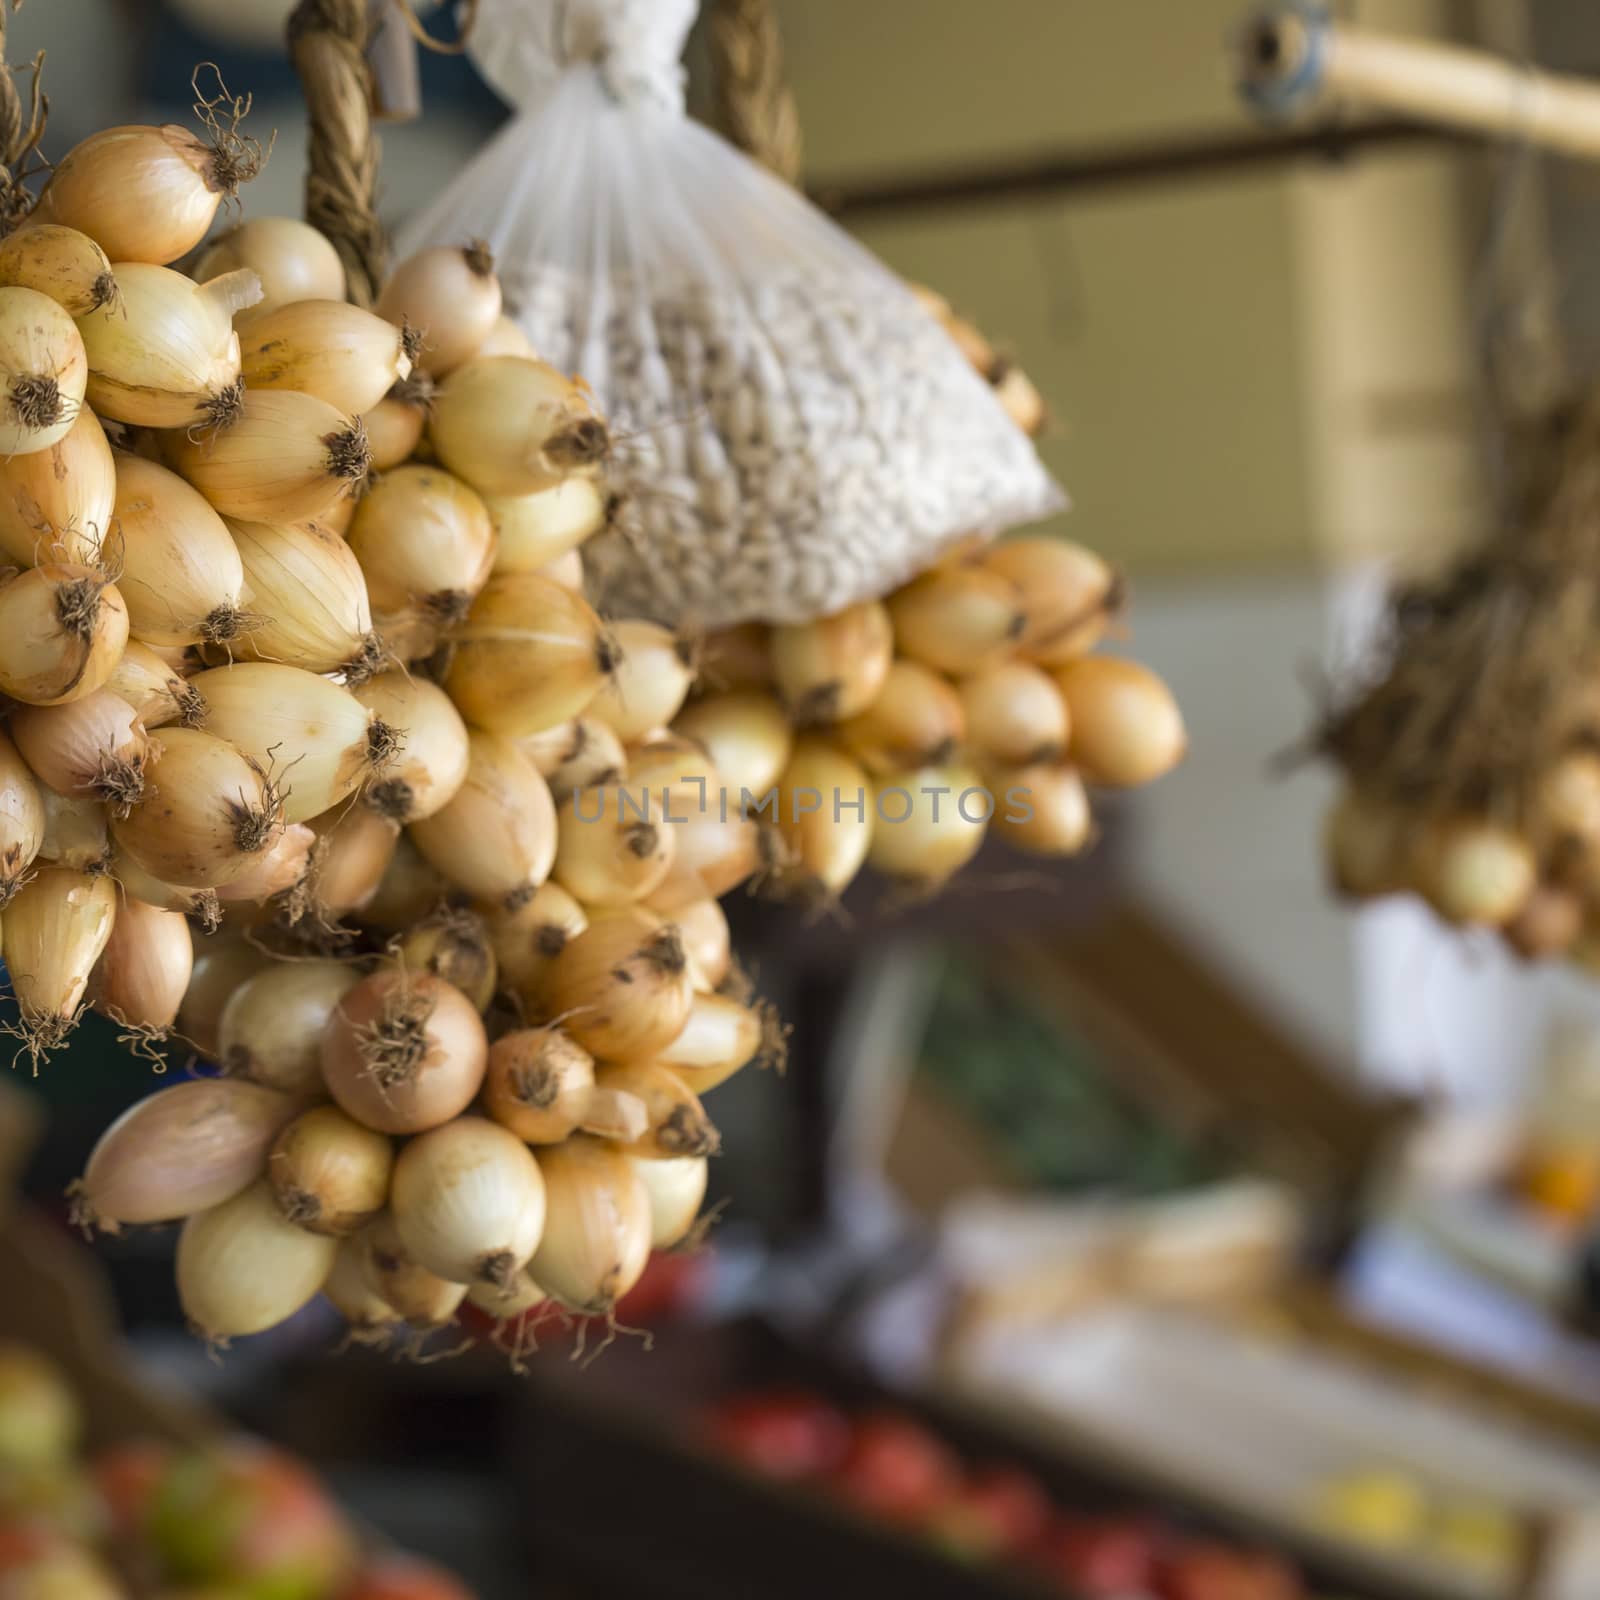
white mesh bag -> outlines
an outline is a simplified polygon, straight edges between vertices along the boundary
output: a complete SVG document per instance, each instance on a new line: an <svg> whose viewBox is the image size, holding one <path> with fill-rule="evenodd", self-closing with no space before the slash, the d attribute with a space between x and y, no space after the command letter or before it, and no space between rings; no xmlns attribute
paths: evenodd
<svg viewBox="0 0 1600 1600"><path fill-rule="evenodd" d="M748 620L801 621L889 591L929 564L942 547L972 532L992 532L1058 509L1065 501L1027 440L941 328L898 279L794 191L685 114L680 56L697 0L482 0L469 48L479 70L518 112L442 197L401 232L400 251L482 237L492 247L509 305L542 358L592 384L616 436L609 481L623 496L615 525L584 548L591 583L606 608L708 627Z"/></svg>

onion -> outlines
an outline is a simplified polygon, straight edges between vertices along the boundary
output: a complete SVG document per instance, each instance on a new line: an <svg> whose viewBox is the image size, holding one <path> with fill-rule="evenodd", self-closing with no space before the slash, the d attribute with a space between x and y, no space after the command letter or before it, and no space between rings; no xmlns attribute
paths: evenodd
<svg viewBox="0 0 1600 1600"><path fill-rule="evenodd" d="M983 842L993 801L977 773L968 767L942 766L886 775L878 781L873 798L874 812L868 862L875 870L927 890L942 884L974 856Z"/></svg>
<svg viewBox="0 0 1600 1600"><path fill-rule="evenodd" d="M295 390L316 396L343 413L357 415L377 406L395 383L406 378L411 370L416 338L381 317L353 305L330 299L304 299L253 315L240 339L242 376L250 389Z"/></svg>
<svg viewBox="0 0 1600 1600"><path fill-rule="evenodd" d="M502 356L472 360L452 373L439 389L430 420L429 437L442 465L483 494L518 497L551 488L574 475L593 475L610 451L610 434L585 389L545 363L522 357Z"/></svg>
<svg viewBox="0 0 1600 1600"><path fill-rule="evenodd" d="M45 810L37 782L9 737L0 730L0 906L8 905L40 851L45 829Z"/></svg>
<svg viewBox="0 0 1600 1600"><path fill-rule="evenodd" d="M1068 856L1078 854L1091 843L1095 832L1088 796L1077 770L1062 764L1037 764L999 772L993 780L997 790L994 823L998 836L1017 849L1044 856Z"/></svg>
<svg viewBox="0 0 1600 1600"><path fill-rule="evenodd" d="M166 1039L175 1023L193 970L193 942L187 919L180 913L157 908L128 898L118 907L107 944L91 977L91 999L96 1010L147 1038Z"/></svg>
<svg viewBox="0 0 1600 1600"><path fill-rule="evenodd" d="M356 985L341 1001L323 1034L321 1049L323 1076L334 1099L354 1118L379 1131L395 1134L418 1133L437 1126L460 1114L472 1102L483 1080L488 1044L482 1021L472 1003L453 986L428 974L377 972Z"/></svg>
<svg viewBox="0 0 1600 1600"><path fill-rule="evenodd" d="M469 910L449 908L435 914L395 941L389 951L389 963L404 973L426 972L457 987L481 1013L487 1008L496 991L497 967L485 920Z"/></svg>
<svg viewBox="0 0 1600 1600"><path fill-rule="evenodd" d="M495 545L494 529L482 500L461 481L429 465L406 465L388 473L361 499L350 527L349 543L362 567L379 630L391 648L405 660L430 653L444 632L463 618L491 572Z"/></svg>
<svg viewBox="0 0 1600 1600"><path fill-rule="evenodd" d="M1022 369L1002 359L989 378L992 390L1013 423L1032 439L1042 432L1049 417L1042 395Z"/></svg>
<svg viewBox="0 0 1600 1600"><path fill-rule="evenodd" d="M508 1289L527 1265L539 1243L545 1216L544 1183L538 1164L525 1144L496 1123L482 1117L464 1116L408 1141L395 1164L390 1212L409 1256L424 1268L450 1281Z"/></svg>
<svg viewBox="0 0 1600 1600"><path fill-rule="evenodd" d="M472 731L467 777L451 801L431 816L410 824L410 837L426 859L451 882L476 899L492 900L541 883L549 874L557 849L556 812L545 781L512 742L495 734Z"/></svg>
<svg viewBox="0 0 1600 1600"><path fill-rule="evenodd" d="M1071 734L1068 754L1088 782L1125 788L1148 783L1170 771L1182 758L1188 745L1181 714L1169 688L1157 675L1136 662L1116 657L1088 657L1072 662L1055 673L1055 680L1067 705Z"/></svg>
<svg viewBox="0 0 1600 1600"><path fill-rule="evenodd" d="M471 359L492 333L501 314L501 287L494 273L493 258L485 244L476 241L464 248L441 246L428 247L399 264L381 292L376 307L377 315L398 327L404 323L420 331L419 370L441 377Z"/></svg>
<svg viewBox="0 0 1600 1600"><path fill-rule="evenodd" d="M638 1281L648 1261L653 1230L649 1195L632 1162L615 1148L577 1134L563 1143L540 1150L536 1156L545 1183L546 1213L544 1232L529 1268L530 1277L553 1298L571 1310L585 1315L610 1316L617 1302Z"/></svg>
<svg viewBox="0 0 1600 1600"><path fill-rule="evenodd" d="M589 714L608 724L626 744L674 721L694 681L694 658L691 643L655 623L629 619L615 624L607 640L607 661L602 663L603 678L589 701Z"/></svg>
<svg viewBox="0 0 1600 1600"><path fill-rule="evenodd" d="M820 737L801 738L780 779L777 791L778 827L787 849L774 875L779 890L815 905L836 899L853 880L865 862L877 825L873 813L868 773L851 758Z"/></svg>
<svg viewBox="0 0 1600 1600"><path fill-rule="evenodd" d="M61 561L89 565L96 561L112 517L116 488L113 455L102 426L90 408L84 404L66 434L46 449L0 458L0 553L7 561L28 567L42 561Z"/></svg>
<svg viewBox="0 0 1600 1600"><path fill-rule="evenodd" d="M103 801L118 815L124 816L141 797L149 742L142 724L129 704L106 688L64 705L19 707L9 723L16 746L36 776L60 794Z"/></svg>
<svg viewBox="0 0 1600 1600"><path fill-rule="evenodd" d="M842 744L869 772L875 775L949 761L966 738L967 718L961 695L939 674L910 660L893 660L879 692L865 710L841 723L837 733Z"/></svg>
<svg viewBox="0 0 1600 1600"><path fill-rule="evenodd" d="M161 910L176 911L195 918L208 932L220 925L222 911L216 890L172 885L145 871L125 853L117 851L107 843L108 823L102 804L61 800L60 805L71 811L51 818L45 848L58 850L52 858L59 864L76 866L79 870L108 870L121 887L125 898L137 900Z"/></svg>
<svg viewBox="0 0 1600 1600"><path fill-rule="evenodd" d="M356 697L380 723L394 730L400 748L366 790L367 805L400 824L432 816L457 796L468 773L471 750L466 726L449 697L435 684L401 671L389 671L356 688Z"/></svg>
<svg viewBox="0 0 1600 1600"><path fill-rule="evenodd" d="M341 1239L332 1269L321 1291L347 1325L349 1336L355 1343L384 1345L405 1322L400 1313L369 1286L364 1236L354 1235Z"/></svg>
<svg viewBox="0 0 1600 1600"><path fill-rule="evenodd" d="M252 860L243 871L215 890L217 898L222 904L241 903L260 905L272 897L290 890L303 881L310 869L311 855L319 836L306 824L296 823L284 826L269 846Z"/></svg>
<svg viewBox="0 0 1600 1600"><path fill-rule="evenodd" d="M580 552L573 550L536 570L540 575L581 596L584 592L586 576Z"/></svg>
<svg viewBox="0 0 1600 1600"><path fill-rule="evenodd" d="M774 1055L782 1051L782 1036L770 1007L748 1005L732 997L716 994L696 994L680 1035L656 1053L657 1063L671 1069L685 1086L698 1095L711 1091L760 1055Z"/></svg>
<svg viewBox="0 0 1600 1600"><path fill-rule="evenodd" d="M720 1149L720 1139L694 1092L673 1070L657 1061L603 1066L597 1073L596 1084L602 1089L633 1096L644 1104L647 1121L645 1134L624 1146L631 1156L658 1159L713 1155Z"/></svg>
<svg viewBox="0 0 1600 1600"><path fill-rule="evenodd" d="M710 792L703 807L693 800L685 807L681 792L671 795L672 866L666 878L650 893L650 901L659 911L672 912L681 905L707 898L719 898L757 874L781 865L785 846L775 828L743 814L740 799L723 791Z"/></svg>
<svg viewBox="0 0 1600 1600"><path fill-rule="evenodd" d="M761 797L777 783L793 751L794 735L787 716L775 696L757 689L711 695L688 706L673 721L674 732L703 744L731 790Z"/></svg>
<svg viewBox="0 0 1600 1600"><path fill-rule="evenodd" d="M1014 652L1026 626L1023 596L1017 586L997 572L971 566L934 568L892 595L888 601L897 651L933 669L958 676L979 672Z"/></svg>
<svg viewBox="0 0 1600 1600"><path fill-rule="evenodd" d="M894 636L888 611L876 602L864 602L817 621L772 628L769 647L777 688L797 723L811 725L841 721L863 712L883 689L894 653Z"/></svg>
<svg viewBox="0 0 1600 1600"><path fill-rule="evenodd" d="M490 1046L482 1103L491 1117L527 1144L557 1144L583 1126L595 1088L594 1060L590 1054L557 1026L513 1030Z"/></svg>
<svg viewBox="0 0 1600 1600"><path fill-rule="evenodd" d="M1545 959L1563 954L1572 948L1583 932L1586 910L1582 897L1572 890L1558 885L1542 883L1537 885L1517 915L1503 927L1502 933L1508 945L1520 956L1528 960Z"/></svg>
<svg viewBox="0 0 1600 1600"><path fill-rule="evenodd" d="M325 1105L308 1109L282 1129L272 1145L266 1167L268 1180L285 1219L314 1233L338 1236L352 1233L372 1220L384 1207L395 1157L388 1137L358 1124L335 1106Z"/></svg>
<svg viewBox="0 0 1600 1600"><path fill-rule="evenodd" d="M189 725L203 713L203 707L182 676L166 663L151 647L130 638L117 665L107 680L105 688L127 702L147 730L176 720Z"/></svg>
<svg viewBox="0 0 1600 1600"><path fill-rule="evenodd" d="M1353 788L1347 788L1327 815L1324 843L1333 884L1339 893L1362 900L1403 891L1411 887L1406 848L1409 820L1403 812Z"/></svg>
<svg viewBox="0 0 1600 1600"><path fill-rule="evenodd" d="M517 893L480 908L494 953L500 984L532 1005L548 968L570 939L579 935L588 924L583 907L563 888L550 881L531 891Z"/></svg>
<svg viewBox="0 0 1600 1600"><path fill-rule="evenodd" d="M1046 666L1059 666L1088 653L1102 637L1117 604L1120 587L1111 568L1097 554L1067 539L1034 536L1012 539L989 547L980 558L983 568L1010 581L1022 598L1026 622L1020 641L1021 651L1031 660Z"/></svg>
<svg viewBox="0 0 1600 1600"><path fill-rule="evenodd" d="M342 1000L361 979L361 973L352 965L332 960L297 960L270 964L241 983L223 1006L218 1025L217 1056L228 1073L289 1094L306 1095L321 1092L321 1048L323 1035Z"/></svg>
<svg viewBox="0 0 1600 1600"><path fill-rule="evenodd" d="M243 325L289 302L311 299L342 300L346 287L344 267L334 247L320 232L296 218L262 217L243 222L212 240L200 258L193 275L201 283L243 267L256 273L264 293L260 304L240 318Z"/></svg>
<svg viewBox="0 0 1600 1600"><path fill-rule="evenodd" d="M763 624L747 623L711 633L702 641L699 657L699 682L709 690L720 692L769 687L774 681L769 629Z"/></svg>
<svg viewBox="0 0 1600 1600"><path fill-rule="evenodd" d="M693 995L688 964L680 930L648 912L632 907L595 916L582 934L570 940L552 964L543 990L546 1015L561 1018L565 1030L596 1057L606 1060L645 1059L671 1042L685 1026Z"/></svg>
<svg viewBox="0 0 1600 1600"><path fill-rule="evenodd" d="M411 1260L404 1247L392 1216L387 1212L351 1240L363 1263L365 1281L370 1291L395 1310L412 1329L427 1330L444 1326L452 1320L466 1293L466 1287L440 1278Z"/></svg>
<svg viewBox="0 0 1600 1600"><path fill-rule="evenodd" d="M525 1272L516 1277L508 1289L502 1290L488 1284L477 1284L468 1287L466 1298L468 1303L499 1322L516 1319L548 1303L549 1297Z"/></svg>
<svg viewBox="0 0 1600 1600"><path fill-rule="evenodd" d="M1566 752L1538 776L1531 802L1533 830L1547 844L1567 847L1600 845L1600 754L1584 748Z"/></svg>
<svg viewBox="0 0 1600 1600"><path fill-rule="evenodd" d="M382 660L382 647L373 629L364 575L353 552L340 536L317 524L290 525L235 521L227 523L251 598L252 626L238 647L246 657L289 665L313 672L343 672L348 684L369 677Z"/></svg>
<svg viewBox="0 0 1600 1600"><path fill-rule="evenodd" d="M232 744L208 732L185 728L166 728L146 772L145 795L126 817L113 822L114 841L137 865L164 882L182 887L213 888L242 873L252 860L271 845L282 825L281 805L260 767Z"/></svg>
<svg viewBox="0 0 1600 1600"><path fill-rule="evenodd" d="M639 788L618 786L577 792L561 807L553 876L568 892L587 907L621 906L643 898L663 882L672 864L677 829L649 793Z"/></svg>
<svg viewBox="0 0 1600 1600"><path fill-rule="evenodd" d="M643 1159L634 1161L633 1166L648 1195L652 1226L651 1245L657 1249L667 1249L684 1241L692 1232L706 1193L709 1163L705 1156L670 1159Z"/></svg>
<svg viewBox="0 0 1600 1600"><path fill-rule="evenodd" d="M79 1216L113 1233L121 1227L172 1221L219 1204L241 1192L260 1174L271 1141L297 1111L292 1099L255 1085L226 1079L196 1079L176 1084L135 1102L101 1135L89 1158L83 1177L72 1187Z"/></svg>
<svg viewBox="0 0 1600 1600"><path fill-rule="evenodd" d="M1517 916L1528 902L1538 881L1534 854L1524 839L1511 829L1484 818L1464 817L1438 820L1429 824L1418 840L1416 856L1416 885L1441 917L1455 924L1498 926ZM9 943L10 922L8 913L7 934Z"/></svg>
<svg viewBox="0 0 1600 1600"><path fill-rule="evenodd" d="M115 301L118 292L108 256L91 237L74 228L48 223L25 224L0 242L0 286L29 288L51 299L71 318L79 317Z"/></svg>
<svg viewBox="0 0 1600 1600"><path fill-rule="evenodd" d="M675 806L680 799L695 810L703 809L702 796L708 805L726 786L709 754L701 744L667 731L627 748L626 763L632 787L648 790L664 808L670 796Z"/></svg>
<svg viewBox="0 0 1600 1600"><path fill-rule="evenodd" d="M591 717L581 717L518 740L518 745L548 782L553 798L560 803L577 790L615 784L625 775L628 757L619 738L607 724Z"/></svg>
<svg viewBox="0 0 1600 1600"><path fill-rule="evenodd" d="M302 668L253 661L204 671L190 680L191 687L206 702L205 730L229 741L266 771L281 774L284 818L298 823L320 814L355 792L375 773L382 773L394 749L394 733L347 689Z"/></svg>
<svg viewBox="0 0 1600 1600"><path fill-rule="evenodd" d="M220 204L259 171L263 157L259 147L216 114L230 107L204 105L215 140L210 144L177 124L116 126L91 135L70 150L54 167L32 215L34 221L64 224L89 234L113 261L168 263L186 254L205 236Z"/></svg>
<svg viewBox="0 0 1600 1600"><path fill-rule="evenodd" d="M76 1024L87 995L90 976L109 939L117 909L117 888L109 877L46 866L16 891L5 911L5 963L20 1014L22 1035L36 1062L43 1052L59 1047Z"/></svg>
<svg viewBox="0 0 1600 1600"><path fill-rule="evenodd" d="M259 300L260 286L253 273L239 272L219 277L202 286L165 267L123 261L114 267L118 298L77 321L88 364L86 398L100 416L136 426L165 429L206 429L208 436L235 423L241 408L239 344L232 326L233 314Z"/></svg>
<svg viewBox="0 0 1600 1600"><path fill-rule="evenodd" d="M292 522L326 517L342 499L357 492L369 473L370 451L361 423L314 396L283 390L245 391L236 416L223 431L194 436L169 434L167 444L170 463L223 515L247 521Z"/></svg>
<svg viewBox="0 0 1600 1600"><path fill-rule="evenodd" d="M732 965L730 932L726 916L717 900L708 897L684 903L671 913L680 929L698 988L715 989L728 975ZM653 903L647 898L646 906Z"/></svg>
<svg viewBox="0 0 1600 1600"><path fill-rule="evenodd" d="M438 906L452 892L450 883L417 849L403 831L393 843L389 860L371 897L358 907L363 922L378 929L395 930L407 928ZM389 822L375 813L368 813L374 821Z"/></svg>
<svg viewBox="0 0 1600 1600"><path fill-rule="evenodd" d="M538 573L503 573L490 578L454 635L455 650L444 686L469 723L515 737L533 734L567 721L585 710L609 723L623 738L629 737L602 704L609 677L619 670L615 645L584 598Z"/></svg>
<svg viewBox="0 0 1600 1600"><path fill-rule="evenodd" d="M269 1185L262 1179L222 1204L189 1217L180 1233L176 1263L179 1296L187 1319L200 1336L212 1342L263 1331L286 1320L314 1297L331 1271L337 1247L335 1239L311 1233L285 1220Z"/></svg>
<svg viewBox="0 0 1600 1600"><path fill-rule="evenodd" d="M192 974L178 1013L178 1031L193 1043L203 1057L220 1058L220 1017L233 991L263 967L266 957L242 936L221 932L199 940L194 949Z"/></svg>
<svg viewBox="0 0 1600 1600"><path fill-rule="evenodd" d="M371 455L371 471L375 474L386 474L409 460L421 442L426 423L426 408L391 394L363 413L361 419L368 438ZM350 500L347 504L352 515L356 508L356 502Z"/></svg>
<svg viewBox="0 0 1600 1600"><path fill-rule="evenodd" d="M535 358L536 353L527 335L511 317L502 313L496 320L488 335L477 349L476 354L483 357L501 355L506 355Z"/></svg>
<svg viewBox="0 0 1600 1600"><path fill-rule="evenodd" d="M543 492L519 496L490 496L485 501L497 538L495 571L537 571L573 551L606 524L608 499L600 486L592 479L574 476Z"/></svg>
<svg viewBox="0 0 1600 1600"><path fill-rule="evenodd" d="M47 787L40 790L44 816L44 828L39 847L39 860L78 871L100 873L111 863L116 877L114 855L109 840L109 814L103 802L86 798L68 798ZM163 885L164 895L188 894ZM160 901L168 909L188 909L187 901L181 906ZM151 896L139 893L138 897L157 904Z"/></svg>
<svg viewBox="0 0 1600 1600"><path fill-rule="evenodd" d="M89 370L83 339L70 315L50 297L24 287L0 287L0 456L24 455L50 449L71 431L84 399Z"/></svg>
<svg viewBox="0 0 1600 1600"><path fill-rule="evenodd" d="M392 862L405 846L398 823L364 808L341 807L312 819L310 827L317 836L291 910L315 917L329 926L349 913L370 911ZM431 893L424 911L437 901L438 893Z"/></svg>
<svg viewBox="0 0 1600 1600"><path fill-rule="evenodd" d="M119 660L128 637L128 613L120 592L98 572L88 567L51 564L23 572L0 586L0 691L31 704L61 704L90 694L106 682Z"/></svg>
<svg viewBox="0 0 1600 1600"><path fill-rule="evenodd" d="M1046 672L1024 661L1009 661L993 665L963 680L959 687L970 749L977 758L1003 766L1030 766L1058 761L1066 747L1069 728L1067 709L1060 690Z"/></svg>

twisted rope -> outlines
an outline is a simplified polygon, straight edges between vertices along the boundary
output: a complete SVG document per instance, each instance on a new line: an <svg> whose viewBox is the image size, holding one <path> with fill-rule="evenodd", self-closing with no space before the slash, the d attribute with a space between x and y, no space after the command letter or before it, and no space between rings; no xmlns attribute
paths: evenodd
<svg viewBox="0 0 1600 1600"><path fill-rule="evenodd" d="M33 78L29 105L25 113L13 70L5 59L9 16L20 8L24 0L0 0L0 233L9 233L33 205L24 184L44 128L48 105L41 86L42 53L32 62Z"/></svg>
<svg viewBox="0 0 1600 1600"><path fill-rule="evenodd" d="M796 101L786 81L779 27L770 0L718 0L710 19L709 41L712 55L715 101L719 125L732 142L788 182L797 184L802 167L803 145Z"/></svg>
<svg viewBox="0 0 1600 1600"><path fill-rule="evenodd" d="M305 96L310 122L305 200L305 219L330 239L345 264L351 300L366 307L374 302L387 270L388 242L375 208L381 149L372 127L372 78L365 54L369 36L368 0L300 0L289 19L288 35L291 57Z"/></svg>

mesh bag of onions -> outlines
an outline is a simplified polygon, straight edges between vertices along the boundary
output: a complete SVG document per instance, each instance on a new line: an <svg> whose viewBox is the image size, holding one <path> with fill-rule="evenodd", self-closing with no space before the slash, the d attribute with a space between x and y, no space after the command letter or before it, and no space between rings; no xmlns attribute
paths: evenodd
<svg viewBox="0 0 1600 1600"><path fill-rule="evenodd" d="M1026 436L916 295L787 186L685 116L679 55L697 6L690 0L482 0L468 47L478 67L520 113L441 198L402 233L403 249L482 238L492 249L517 320L542 358L592 384L620 436L612 471L621 509L588 554L598 595L614 609L708 628L748 620L796 622L882 595L924 568L952 540L1038 518L1064 503Z"/></svg>

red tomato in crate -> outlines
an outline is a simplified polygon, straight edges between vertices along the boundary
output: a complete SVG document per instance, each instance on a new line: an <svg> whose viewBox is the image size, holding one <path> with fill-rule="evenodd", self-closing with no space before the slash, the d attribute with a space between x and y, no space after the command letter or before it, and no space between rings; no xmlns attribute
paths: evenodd
<svg viewBox="0 0 1600 1600"><path fill-rule="evenodd" d="M897 1523L929 1526L960 1490L961 1472L955 1457L930 1430L907 1416L879 1411L859 1421L847 1456L831 1482L839 1495L870 1518Z"/></svg>
<svg viewBox="0 0 1600 1600"><path fill-rule="evenodd" d="M1055 1512L1047 1491L1032 1475L1019 1469L1001 1465L976 1468L958 1487L951 1501L938 1513L935 1531L941 1543L969 1556L1020 1559L1036 1551L1049 1532Z"/></svg>
<svg viewBox="0 0 1600 1600"><path fill-rule="evenodd" d="M1163 1535L1159 1528L1135 1519L1073 1517L1062 1522L1048 1539L1047 1567L1088 1600L1122 1600L1125 1596L1149 1593L1153 1587L1162 1555Z"/></svg>
<svg viewBox="0 0 1600 1600"><path fill-rule="evenodd" d="M1179 1550L1163 1568L1154 1587L1159 1600L1304 1600L1305 1589L1293 1570L1273 1557L1219 1545L1193 1544Z"/></svg>
<svg viewBox="0 0 1600 1600"><path fill-rule="evenodd" d="M452 1574L442 1568L418 1558L397 1554L390 1554L366 1560L349 1585L341 1592L339 1600L474 1600L471 1592Z"/></svg>
<svg viewBox="0 0 1600 1600"><path fill-rule="evenodd" d="M786 1481L796 1481L830 1475L842 1464L851 1446L851 1426L845 1415L822 1397L802 1390L789 1390L736 1397L717 1406L710 1416L711 1439L740 1463L763 1475Z"/></svg>

